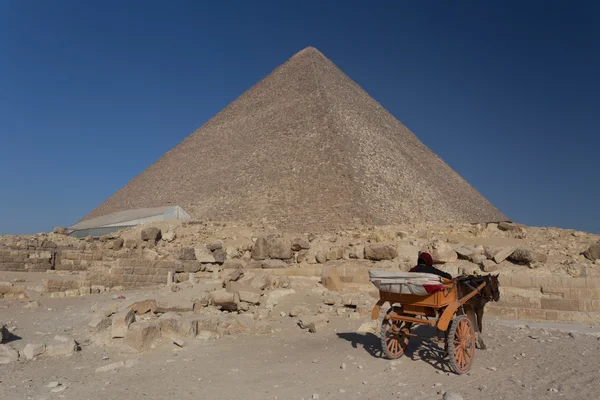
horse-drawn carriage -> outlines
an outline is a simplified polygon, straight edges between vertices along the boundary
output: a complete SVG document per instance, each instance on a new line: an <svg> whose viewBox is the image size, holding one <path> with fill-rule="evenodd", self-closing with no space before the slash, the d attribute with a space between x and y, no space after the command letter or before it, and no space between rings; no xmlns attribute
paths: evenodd
<svg viewBox="0 0 600 400"><path fill-rule="evenodd" d="M475 352L477 338L483 346L483 341L475 336L481 332L481 320L485 303L490 300L498 301L499 295L497 276L464 276L449 280L434 274L370 270L369 273L371 282L379 289L380 297L372 312L372 319L378 320L381 306L388 302L391 306L383 318L380 334L383 353L390 359L396 359L403 355L411 337L420 337L411 331L412 325L419 324L437 328L437 331L445 331L445 347L452 370L459 375L470 371Z"/></svg>

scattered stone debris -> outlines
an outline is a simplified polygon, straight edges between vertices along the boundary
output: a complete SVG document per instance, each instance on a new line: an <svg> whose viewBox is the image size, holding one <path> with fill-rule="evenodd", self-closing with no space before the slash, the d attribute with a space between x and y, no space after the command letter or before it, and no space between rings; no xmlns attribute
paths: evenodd
<svg viewBox="0 0 600 400"><path fill-rule="evenodd" d="M377 332L378 325L378 321L369 321L364 323L358 328L356 332L359 333L369 333L376 334Z"/></svg>
<svg viewBox="0 0 600 400"><path fill-rule="evenodd" d="M135 314L133 310L129 309L125 309L115 314L112 318L112 338L123 338L127 332L129 327L135 320Z"/></svg>
<svg viewBox="0 0 600 400"><path fill-rule="evenodd" d="M33 343L29 343L24 347L23 352L23 353L28 360L31 360L38 356L42 355L46 351L46 347L45 344Z"/></svg>
<svg viewBox="0 0 600 400"><path fill-rule="evenodd" d="M600 259L600 241L599 241L592 245L583 253L586 258L592 261L595 261Z"/></svg>
<svg viewBox="0 0 600 400"><path fill-rule="evenodd" d="M122 361L119 362L117 362L105 365L97 368L95 371L96 374L101 373L117 370L120 368L124 368L126 364Z"/></svg>
<svg viewBox="0 0 600 400"><path fill-rule="evenodd" d="M443 395L442 400L464 400L462 395L459 394L454 392L445 392Z"/></svg>
<svg viewBox="0 0 600 400"><path fill-rule="evenodd" d="M301 329L306 329L312 333L316 333L325 329L329 321L326 316L320 315L315 316L310 316L302 317L299 321L299 325Z"/></svg>
<svg viewBox="0 0 600 400"><path fill-rule="evenodd" d="M30 302L26 304L23 308L30 309L32 309L40 307L40 303L37 301L30 301Z"/></svg>
<svg viewBox="0 0 600 400"><path fill-rule="evenodd" d="M425 249L431 254L434 263L452 263L458 260L458 256L455 250L448 244L440 240L437 240L430 243Z"/></svg>
<svg viewBox="0 0 600 400"><path fill-rule="evenodd" d="M78 346L76 341L72 337L64 335L58 335L54 337L52 344L47 344L45 354L52 357L65 356L70 356L74 354L78 350Z"/></svg>
<svg viewBox="0 0 600 400"><path fill-rule="evenodd" d="M0 344L0 364L8 364L19 360L19 352L8 345L6 344Z"/></svg>

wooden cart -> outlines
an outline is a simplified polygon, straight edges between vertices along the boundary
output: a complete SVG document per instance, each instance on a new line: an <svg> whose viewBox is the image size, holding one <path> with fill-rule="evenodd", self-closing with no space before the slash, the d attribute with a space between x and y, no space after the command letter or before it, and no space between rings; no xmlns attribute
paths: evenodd
<svg viewBox="0 0 600 400"><path fill-rule="evenodd" d="M428 325L446 333L445 342L451 368L456 374L464 374L470 370L475 352L475 338L474 323L467 315L463 306L470 299L481 291L486 286L485 282L476 287L466 295L461 298L457 297L458 285L456 280L441 279L444 289L433 294L422 296L410 294L400 294L380 291L380 299L375 306L372 312L372 319L377 320L379 316L381 306L388 302L391 306L383 319L380 332L382 349L387 357L394 359L401 357L404 353L410 338L419 336L411 332L411 327L415 324Z"/></svg>

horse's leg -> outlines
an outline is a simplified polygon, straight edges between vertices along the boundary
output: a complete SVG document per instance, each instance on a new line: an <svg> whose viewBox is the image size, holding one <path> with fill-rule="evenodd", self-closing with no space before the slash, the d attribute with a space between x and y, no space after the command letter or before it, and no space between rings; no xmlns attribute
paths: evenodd
<svg viewBox="0 0 600 400"><path fill-rule="evenodd" d="M485 350L487 348L483 340L482 335L482 320L484 309L485 304L483 302L478 305L478 306L475 311L477 319L476 341L476 347L479 349Z"/></svg>
<svg viewBox="0 0 600 400"><path fill-rule="evenodd" d="M449 328L447 328L445 332L444 330L444 344L445 342L444 349L444 357L448 356L449 355L448 348L448 338Z"/></svg>

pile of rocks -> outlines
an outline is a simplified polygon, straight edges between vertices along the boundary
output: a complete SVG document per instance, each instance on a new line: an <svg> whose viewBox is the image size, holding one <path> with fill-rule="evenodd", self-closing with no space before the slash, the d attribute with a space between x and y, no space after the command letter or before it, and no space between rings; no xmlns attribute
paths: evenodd
<svg viewBox="0 0 600 400"><path fill-rule="evenodd" d="M531 268L535 268L547 261L547 256L543 254L524 247L508 246L475 246L467 244L452 244L439 240L435 240L426 246L426 249L432 256L434 263L438 264L455 263L460 259L472 262L474 269L464 265L459 273L474 274L497 271L501 263L508 261L516 265L525 265Z"/></svg>
<svg viewBox="0 0 600 400"><path fill-rule="evenodd" d="M6 364L26 359L31 360L35 359L41 356L53 357L70 356L76 353L79 349L78 345L74 338L67 335L56 335L50 343L29 343L20 351L15 349L8 344L0 344L0 364ZM0 321L0 343L8 338L9 333L5 326Z"/></svg>
<svg viewBox="0 0 600 400"><path fill-rule="evenodd" d="M271 333L271 326L265 319L281 297L294 293L287 278L261 274L257 276L246 274L240 269L231 271L224 279L197 282L173 283L161 290L160 297L144 299L121 309L116 306L98 313L89 323L89 328L93 335L94 343L102 345L120 345L133 351L143 351L153 347L164 339L172 340L175 344L182 344L184 338L198 337L205 339L240 333Z"/></svg>

